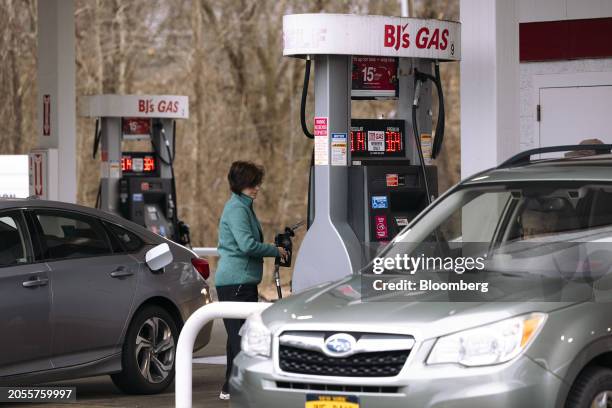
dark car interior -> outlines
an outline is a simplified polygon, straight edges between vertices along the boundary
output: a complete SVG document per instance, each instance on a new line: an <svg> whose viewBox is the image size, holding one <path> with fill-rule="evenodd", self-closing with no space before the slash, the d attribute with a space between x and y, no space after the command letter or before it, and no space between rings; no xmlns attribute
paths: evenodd
<svg viewBox="0 0 612 408"><path fill-rule="evenodd" d="M26 261L26 256L24 243L17 228L10 217L0 217L0 266L6 266L15 265Z"/></svg>
<svg viewBox="0 0 612 408"><path fill-rule="evenodd" d="M42 241L44 257L50 259L67 259L88 256L102 255L110 252L110 248L105 234L102 227L89 220L83 220L75 218L70 218L54 215L38 214L37 217L42 229Z"/></svg>

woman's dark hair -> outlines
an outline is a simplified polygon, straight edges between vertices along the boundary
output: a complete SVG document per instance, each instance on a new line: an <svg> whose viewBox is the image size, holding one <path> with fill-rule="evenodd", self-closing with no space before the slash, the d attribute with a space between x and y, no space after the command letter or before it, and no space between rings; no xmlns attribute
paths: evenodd
<svg viewBox="0 0 612 408"><path fill-rule="evenodd" d="M234 161L231 166L228 175L228 179L231 191L239 195L245 188L254 188L262 183L265 172L263 167L247 161Z"/></svg>

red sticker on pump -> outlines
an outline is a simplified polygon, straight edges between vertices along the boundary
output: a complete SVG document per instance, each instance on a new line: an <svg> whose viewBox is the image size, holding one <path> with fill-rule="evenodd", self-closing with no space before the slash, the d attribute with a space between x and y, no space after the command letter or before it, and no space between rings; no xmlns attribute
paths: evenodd
<svg viewBox="0 0 612 408"><path fill-rule="evenodd" d="M386 183L387 187L397 187L399 184L399 178L398 174L387 174L386 177Z"/></svg>
<svg viewBox="0 0 612 408"><path fill-rule="evenodd" d="M377 239L380 240L386 239L388 238L388 234L387 221L386 216L382 215L378 215L376 216L375 217L375 234Z"/></svg>

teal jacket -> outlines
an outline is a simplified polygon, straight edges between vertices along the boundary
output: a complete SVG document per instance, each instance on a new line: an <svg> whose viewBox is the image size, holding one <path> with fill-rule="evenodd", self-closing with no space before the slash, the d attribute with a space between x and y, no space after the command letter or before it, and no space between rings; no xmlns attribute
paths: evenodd
<svg viewBox="0 0 612 408"><path fill-rule="evenodd" d="M215 286L223 286L245 284L257 284L261 282L263 271L263 257L275 257L279 255L278 250L273 244L263 243L263 235L261 226L253 210L253 199L243 194L238 195L233 193L231 197L225 205L218 228L219 239L218 250L220 258L215 275Z"/></svg>

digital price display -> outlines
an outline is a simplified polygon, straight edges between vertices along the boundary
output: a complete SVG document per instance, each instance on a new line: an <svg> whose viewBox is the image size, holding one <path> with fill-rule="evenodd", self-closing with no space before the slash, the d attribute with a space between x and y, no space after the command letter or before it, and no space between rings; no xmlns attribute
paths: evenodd
<svg viewBox="0 0 612 408"><path fill-rule="evenodd" d="M356 99L390 98L394 98L398 96L398 59L393 57L352 56L352 89L351 96Z"/></svg>
<svg viewBox="0 0 612 408"><path fill-rule="evenodd" d="M351 153L353 158L384 157L406 157L405 152L404 133L405 125L403 120L381 120L359 119L354 119L351 121L350 138L350 143Z"/></svg>
<svg viewBox="0 0 612 408"><path fill-rule="evenodd" d="M147 153L123 153L121 161L122 174L130 174L139 175L143 174L154 175L157 173L157 164L154 155Z"/></svg>

